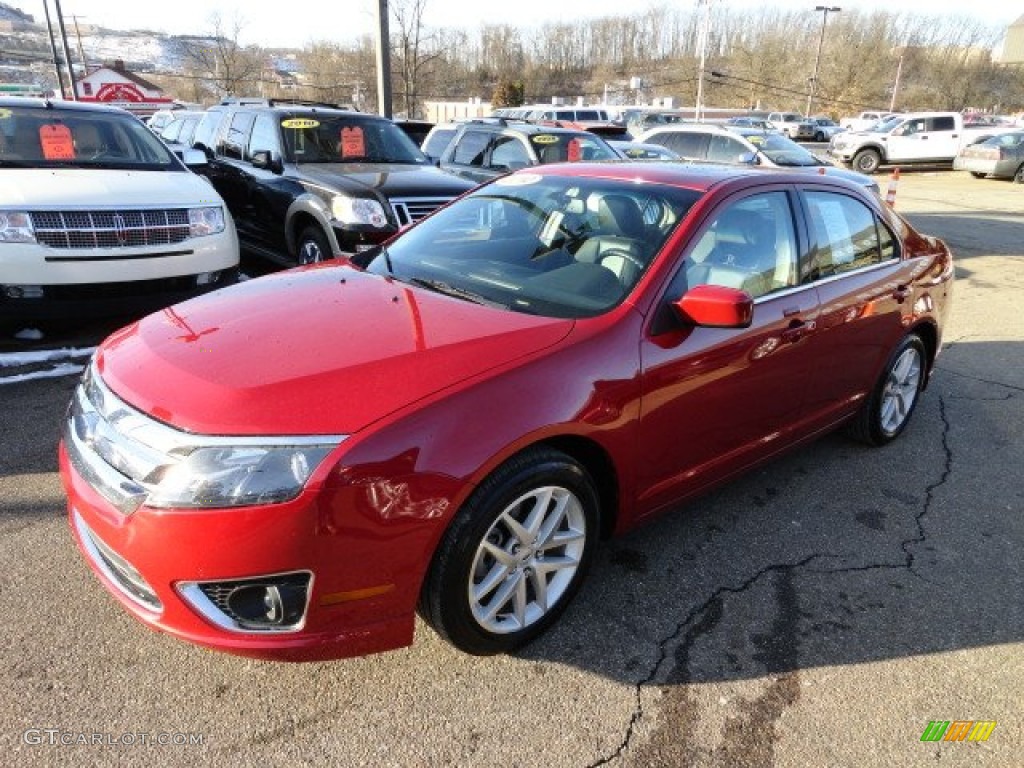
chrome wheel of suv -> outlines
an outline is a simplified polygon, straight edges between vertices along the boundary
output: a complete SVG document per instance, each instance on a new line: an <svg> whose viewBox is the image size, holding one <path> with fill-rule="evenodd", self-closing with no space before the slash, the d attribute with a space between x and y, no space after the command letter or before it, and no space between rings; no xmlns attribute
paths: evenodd
<svg viewBox="0 0 1024 768"><path fill-rule="evenodd" d="M326 238L319 228L311 226L304 229L299 238L297 249L297 260L299 265L318 263L331 258L331 252Z"/></svg>

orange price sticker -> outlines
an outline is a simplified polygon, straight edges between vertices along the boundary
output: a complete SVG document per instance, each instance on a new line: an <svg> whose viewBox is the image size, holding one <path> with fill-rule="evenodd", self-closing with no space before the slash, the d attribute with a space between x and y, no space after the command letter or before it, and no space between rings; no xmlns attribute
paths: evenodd
<svg viewBox="0 0 1024 768"><path fill-rule="evenodd" d="M341 131L341 156L344 158L361 158L366 157L364 135L362 127L352 126L354 127L344 127Z"/></svg>
<svg viewBox="0 0 1024 768"><path fill-rule="evenodd" d="M574 138L569 141L567 147L567 160L570 162L577 162L581 160L581 148L579 140Z"/></svg>
<svg viewBox="0 0 1024 768"><path fill-rule="evenodd" d="M44 158L48 160L72 160L76 157L71 133L68 127L62 124L46 124L39 127L39 136Z"/></svg>

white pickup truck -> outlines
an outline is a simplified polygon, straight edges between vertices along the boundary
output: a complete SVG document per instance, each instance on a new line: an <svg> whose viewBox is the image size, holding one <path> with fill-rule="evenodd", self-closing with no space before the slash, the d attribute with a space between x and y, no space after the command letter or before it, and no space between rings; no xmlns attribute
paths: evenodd
<svg viewBox="0 0 1024 768"><path fill-rule="evenodd" d="M835 136L830 143L828 155L864 174L873 174L881 165L951 164L962 147L1009 129L990 126L965 129L962 114L954 112L920 112L894 115L864 131L846 131Z"/></svg>
<svg viewBox="0 0 1024 768"><path fill-rule="evenodd" d="M857 117L845 117L840 119L839 124L841 127L849 131L860 131L867 130L880 121L888 118L896 114L891 112L869 111L865 111L860 113Z"/></svg>

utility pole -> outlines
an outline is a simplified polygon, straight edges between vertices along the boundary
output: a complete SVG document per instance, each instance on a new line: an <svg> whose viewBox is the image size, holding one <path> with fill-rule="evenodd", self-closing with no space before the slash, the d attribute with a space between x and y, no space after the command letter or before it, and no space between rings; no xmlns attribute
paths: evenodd
<svg viewBox="0 0 1024 768"><path fill-rule="evenodd" d="M58 21L58 25L60 32L67 66L71 92L71 100L78 101L77 86L73 69L73 64L68 43L67 35L60 4L60 0L54 0L55 7Z"/></svg>
<svg viewBox="0 0 1024 768"><path fill-rule="evenodd" d="M709 41L711 17L711 0L698 0L698 6L704 8L704 15L698 35L699 68L696 101L694 113L695 121L703 122L703 88L705 76L707 49Z"/></svg>
<svg viewBox="0 0 1024 768"><path fill-rule="evenodd" d="M378 112L388 118L392 118L392 102L391 77L388 5L387 0L378 0L377 7L377 35L376 48L378 107Z"/></svg>
<svg viewBox="0 0 1024 768"><path fill-rule="evenodd" d="M900 54L898 65L894 83L889 108L889 112L894 112L901 76L902 67L904 59L905 51Z"/></svg>
<svg viewBox="0 0 1024 768"><path fill-rule="evenodd" d="M831 6L822 6L820 5L815 7L815 12L823 12L821 31L818 43L813 75L811 79L807 105L806 116L809 117L812 115L813 104L817 88L820 59L824 38L827 19L829 13L837 13L841 11L841 7Z"/></svg>
<svg viewBox="0 0 1024 768"><path fill-rule="evenodd" d="M78 49L83 68L84 73L88 74L88 67L86 58L84 53L78 21L78 15L72 15L72 17L74 24Z"/></svg>
<svg viewBox="0 0 1024 768"><path fill-rule="evenodd" d="M59 57L57 49L51 20L49 10L49 4L48 0L44 0L44 9L50 42L58 88L60 94L62 99L64 94L64 85L63 76L61 70Z"/></svg>

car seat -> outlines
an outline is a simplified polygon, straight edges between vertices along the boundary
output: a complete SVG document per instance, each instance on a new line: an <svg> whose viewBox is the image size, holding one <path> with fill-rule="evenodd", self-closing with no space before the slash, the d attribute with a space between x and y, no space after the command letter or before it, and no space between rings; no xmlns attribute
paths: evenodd
<svg viewBox="0 0 1024 768"><path fill-rule="evenodd" d="M612 271L627 289L633 285L646 265L649 255L646 240L646 227L639 204L631 196L607 194L598 201L597 225L595 233L584 242L575 254L575 259L580 262L598 264Z"/></svg>

